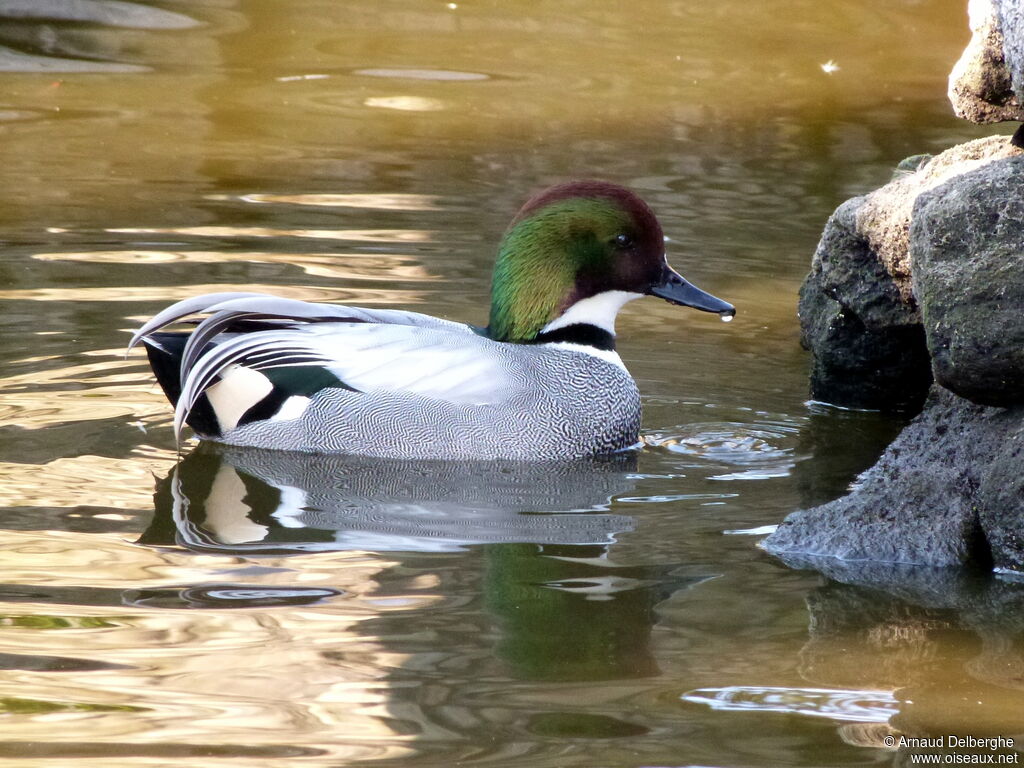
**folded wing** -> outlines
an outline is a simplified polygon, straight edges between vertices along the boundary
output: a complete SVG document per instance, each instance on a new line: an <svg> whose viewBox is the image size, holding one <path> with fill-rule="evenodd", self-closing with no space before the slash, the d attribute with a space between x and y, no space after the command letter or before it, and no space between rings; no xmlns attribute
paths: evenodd
<svg viewBox="0 0 1024 768"><path fill-rule="evenodd" d="M230 391L218 393L217 402L233 403L231 419L216 413L223 426L236 427L241 413L265 400L283 403L290 397L311 397L319 387L335 386L366 394L400 391L451 402L480 405L503 402L517 390L514 366L499 344L474 332L469 326L411 312L316 304L253 293L216 293L181 301L158 314L133 336L129 349L141 340L159 345L153 334L170 324L195 314L209 314L194 330L181 351L179 396L175 414L176 436L199 398L216 387Z"/></svg>

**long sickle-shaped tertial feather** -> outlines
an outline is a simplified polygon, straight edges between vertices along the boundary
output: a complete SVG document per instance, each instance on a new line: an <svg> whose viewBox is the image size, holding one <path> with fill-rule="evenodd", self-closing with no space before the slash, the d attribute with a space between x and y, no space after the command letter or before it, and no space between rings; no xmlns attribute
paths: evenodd
<svg viewBox="0 0 1024 768"><path fill-rule="evenodd" d="M274 298L266 294L245 292L221 292L219 293L205 294L180 301L163 310L148 321L134 334L128 345L126 353L130 351L142 339L166 326L191 315L207 312L212 307L220 303L232 300L263 297L268 298Z"/></svg>
<svg viewBox="0 0 1024 768"><path fill-rule="evenodd" d="M469 330L459 324L408 311L387 309L380 310L329 304L312 303L299 300L282 298L262 293L238 292L223 292L202 295L180 301L162 311L147 322L134 334L128 346L128 352L143 338L177 321L194 314L230 312L239 320L242 314L264 315L258 319L306 322L342 321L379 323L422 327L427 326L443 327L449 330Z"/></svg>
<svg viewBox="0 0 1024 768"><path fill-rule="evenodd" d="M301 301L262 295L257 300L246 297L221 302L208 306L204 311L213 313L210 317L200 323L192 333L183 351L180 374L183 381L192 366L201 355L208 342L238 321L246 320L285 325L293 325L297 323L336 322L368 322L374 320L373 313L361 309L337 305L313 304Z"/></svg>

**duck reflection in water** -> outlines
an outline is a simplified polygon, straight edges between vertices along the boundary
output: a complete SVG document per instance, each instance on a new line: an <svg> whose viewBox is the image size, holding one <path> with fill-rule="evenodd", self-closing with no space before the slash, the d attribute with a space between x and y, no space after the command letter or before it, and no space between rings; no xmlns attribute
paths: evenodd
<svg viewBox="0 0 1024 768"><path fill-rule="evenodd" d="M597 459L558 463L405 461L338 455L317 455L209 444L203 444L174 468L155 493L156 517L140 543L175 544L197 551L279 553L342 550L453 552L472 544L507 543L606 545L619 533L633 530L633 517L605 513L613 495L629 492L635 484L628 473L635 468L636 455L618 455Z"/></svg>
<svg viewBox="0 0 1024 768"><path fill-rule="evenodd" d="M611 551L617 535L633 530L634 518L607 512L613 497L634 491L636 454L560 463L398 461L339 455L313 455L204 444L177 465L156 491L156 516L139 543L237 555L281 555L344 550L385 551L403 563L404 573L428 566L441 580L438 591L450 596L468 591L484 600L469 602L483 615L464 618L470 623L487 618L480 631L498 630L494 652L513 678L533 680L592 680L640 677L658 673L649 642L657 605L677 591L695 586L711 576L677 564L637 565L614 562ZM422 649L404 646L404 631L392 625L396 618L385 613L364 626L402 646L393 649L410 654ZM427 566L416 554L441 552L465 558L454 571L433 558ZM416 619L418 627L454 621L447 610L435 608ZM386 593L390 577L385 573L375 577ZM560 728L577 721L560 717ZM447 583L452 572L458 572L457 582ZM576 724L586 732L594 723Z"/></svg>

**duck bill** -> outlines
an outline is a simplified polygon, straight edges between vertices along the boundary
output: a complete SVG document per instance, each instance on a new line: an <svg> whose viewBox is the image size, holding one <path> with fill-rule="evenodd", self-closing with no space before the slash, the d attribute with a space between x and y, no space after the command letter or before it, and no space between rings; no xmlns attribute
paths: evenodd
<svg viewBox="0 0 1024 768"><path fill-rule="evenodd" d="M660 282L652 286L649 290L650 294L666 300L674 304L691 307L703 311L717 313L725 317L733 317L736 312L734 306L700 289L687 281L678 273L670 267L666 266Z"/></svg>

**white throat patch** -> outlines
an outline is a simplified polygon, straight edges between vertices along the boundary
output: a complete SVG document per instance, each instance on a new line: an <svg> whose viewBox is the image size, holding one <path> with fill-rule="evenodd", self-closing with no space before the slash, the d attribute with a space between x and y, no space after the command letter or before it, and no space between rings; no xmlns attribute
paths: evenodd
<svg viewBox="0 0 1024 768"><path fill-rule="evenodd" d="M577 302L570 306L565 312L542 329L542 334L575 324L587 324L595 326L615 335L614 322L619 311L627 302L643 297L642 293L614 290L603 292Z"/></svg>

